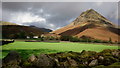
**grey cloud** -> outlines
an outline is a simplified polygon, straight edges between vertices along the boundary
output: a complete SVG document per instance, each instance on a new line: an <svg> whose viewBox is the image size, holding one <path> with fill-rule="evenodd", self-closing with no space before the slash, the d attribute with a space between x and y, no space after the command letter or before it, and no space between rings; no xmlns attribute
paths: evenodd
<svg viewBox="0 0 120 68"><path fill-rule="evenodd" d="M119 11L117 9L117 2L3 2L2 7L3 5L3 21L10 21L10 20L12 16L11 14L18 13L18 14L24 12L28 13L32 13L34 15L45 18L46 19L46 23L38 22L25 23L23 24L30 25L34 25L40 27L44 27L49 28L54 30L59 27L62 27L68 24L69 24L84 11L85 11L91 8L94 9L101 14L111 21L115 23L117 22L116 15L117 12L115 11ZM54 27L50 26L51 23L52 25L53 23ZM39 12L42 10L44 12ZM15 21L14 23L16 23ZM48 15L50 16L47 16Z"/></svg>

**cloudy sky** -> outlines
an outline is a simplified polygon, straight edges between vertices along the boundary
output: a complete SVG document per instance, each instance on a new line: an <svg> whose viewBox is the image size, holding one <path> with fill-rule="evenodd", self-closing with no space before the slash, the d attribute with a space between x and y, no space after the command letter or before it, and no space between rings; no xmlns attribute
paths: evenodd
<svg viewBox="0 0 120 68"><path fill-rule="evenodd" d="M33 25L39 27L49 28L50 29L55 30L69 24L84 11L85 11L92 8L93 9L95 10L114 23L117 24L118 19L117 15L118 17L118 3L116 2L2 2L2 20L5 21L11 22L23 25Z"/></svg>

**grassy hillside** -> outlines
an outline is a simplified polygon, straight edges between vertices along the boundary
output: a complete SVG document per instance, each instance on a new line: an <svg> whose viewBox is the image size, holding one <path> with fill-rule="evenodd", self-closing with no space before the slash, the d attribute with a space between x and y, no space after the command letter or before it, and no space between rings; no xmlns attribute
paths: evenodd
<svg viewBox="0 0 120 68"><path fill-rule="evenodd" d="M11 39L15 38L14 39L22 38L26 38L26 36L30 36L31 37L35 36L39 36L44 33L49 33L47 32L51 30L49 29L44 28L40 28L33 26L35 27L30 26L18 25L14 23L6 22L0 21L0 28L2 25L2 38L9 39L13 38Z"/></svg>
<svg viewBox="0 0 120 68"><path fill-rule="evenodd" d="M14 25L3 25L2 28L2 37L5 38L26 38L26 36L36 36L37 35L38 36L42 34L42 33L46 33L44 32L43 31L39 29L26 26Z"/></svg>
<svg viewBox="0 0 120 68"><path fill-rule="evenodd" d="M18 24L8 22L0 21L0 25L16 25Z"/></svg>

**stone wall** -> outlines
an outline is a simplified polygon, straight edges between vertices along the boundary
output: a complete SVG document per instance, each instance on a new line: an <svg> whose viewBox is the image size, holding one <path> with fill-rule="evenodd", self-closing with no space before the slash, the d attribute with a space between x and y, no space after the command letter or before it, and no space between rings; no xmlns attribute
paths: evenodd
<svg viewBox="0 0 120 68"><path fill-rule="evenodd" d="M49 54L40 54L39 56L35 56L34 54L29 57L29 58L25 60L24 58L24 60L20 57L19 53L13 51L8 54L3 60L3 67L1 68L47 68L45 67L54 68L69 68L73 67L78 68L105 68L111 67L112 68L120 68L120 50L114 50L106 49L108 50L104 50L101 52L87 51L83 50L82 52L71 52L73 51L68 52L64 52Z"/></svg>

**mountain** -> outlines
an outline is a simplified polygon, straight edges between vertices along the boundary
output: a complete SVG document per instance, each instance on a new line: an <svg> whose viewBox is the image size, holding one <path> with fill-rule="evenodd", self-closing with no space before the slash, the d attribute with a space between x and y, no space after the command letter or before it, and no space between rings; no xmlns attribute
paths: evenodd
<svg viewBox="0 0 120 68"><path fill-rule="evenodd" d="M37 36L35 35L39 36L44 33L49 33L47 32L46 32L38 28L29 27L29 26L18 25L13 23L7 22L2 22L2 24L0 26L2 26L2 37L5 38L26 38L26 36Z"/></svg>
<svg viewBox="0 0 120 68"><path fill-rule="evenodd" d="M73 22L66 26L52 32L50 33L55 33L61 35L65 35L76 36L80 38L82 38L84 36L96 39L103 40L107 41L111 38L113 42L117 42L119 41L118 39L120 36L120 32L119 34L120 29L118 28L117 27L117 26L103 16L94 10L92 9L90 9L86 11L81 13L80 16L77 17Z"/></svg>
<svg viewBox="0 0 120 68"><path fill-rule="evenodd" d="M47 32L52 32L52 30L50 29L44 28L40 28L42 31Z"/></svg>
<svg viewBox="0 0 120 68"><path fill-rule="evenodd" d="M45 28L41 28L31 25L30 26L30 27L39 29L45 32L52 32L52 30L50 29Z"/></svg>
<svg viewBox="0 0 120 68"><path fill-rule="evenodd" d="M81 14L77 19L76 17L76 21L75 19L72 24L74 25L81 24L82 24L85 23L83 24L87 24L85 22L90 23L96 24L97 25L98 24L100 26L109 26L113 27L115 26L111 23L113 22L111 22L97 12L95 10L91 9L89 10L88 10L82 13ZM80 22L83 22L83 23L82 23Z"/></svg>

